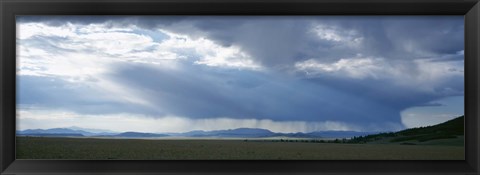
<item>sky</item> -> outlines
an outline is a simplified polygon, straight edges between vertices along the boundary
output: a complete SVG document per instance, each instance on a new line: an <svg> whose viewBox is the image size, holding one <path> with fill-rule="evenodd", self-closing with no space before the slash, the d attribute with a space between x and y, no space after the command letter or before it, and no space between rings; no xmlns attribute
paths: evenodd
<svg viewBox="0 0 480 175"><path fill-rule="evenodd" d="M350 131L397 131L402 129L437 124L464 114L464 16L17 16L17 130L68 127L72 126L115 131L159 132L185 132L195 130L213 130L243 128L264 128L275 132Z"/></svg>

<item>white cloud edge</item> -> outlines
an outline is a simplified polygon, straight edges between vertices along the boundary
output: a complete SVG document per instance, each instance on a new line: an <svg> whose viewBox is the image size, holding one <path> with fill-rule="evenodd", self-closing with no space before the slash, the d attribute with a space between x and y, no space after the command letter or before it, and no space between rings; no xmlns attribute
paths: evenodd
<svg viewBox="0 0 480 175"><path fill-rule="evenodd" d="M81 65L93 62L99 65L95 67L105 67L105 64L121 61L131 61L141 63L161 65L168 65L161 60L185 60L190 55L184 55L181 53L194 54L198 54L201 58L195 58L190 62L201 65L225 68L259 70L263 67L251 59L249 55L236 46L224 47L216 44L212 41L205 38L197 38L193 39L185 35L177 34L159 29L158 31L170 37L159 42L154 41L152 37L142 34L133 32L139 28L134 26L130 29L125 29L111 28L106 25L97 24L83 25L74 25L70 23L58 26L49 26L42 23L29 22L31 23L17 23L17 38L19 49L17 55L20 69L17 73L37 76L74 74L72 76L82 76L83 73L92 71L72 72L79 67L88 67ZM48 37L58 37L62 39L54 43L57 47L67 49L72 49L76 52L64 52L57 54L47 51L37 45L29 44L28 40L36 36ZM66 68L57 72L53 66ZM72 61L77 61L74 63L69 63ZM103 64L98 62L103 60ZM43 69L38 69L41 65Z"/></svg>
<svg viewBox="0 0 480 175"><path fill-rule="evenodd" d="M296 72L304 73L308 77L315 77L330 76L343 78L358 79L388 80L392 83L402 87L413 88L426 92L433 92L435 87L440 84L446 79L454 77L464 77L463 59L458 62L463 64L451 64L451 62L439 62L431 58L414 60L410 64L406 64L407 62L398 61L397 64L388 63L385 58L379 57L366 57L361 54L357 54L357 56L348 58L342 58L335 62L329 63L320 62L321 59L312 58L305 61L296 62L294 66ZM462 51L458 51L459 56ZM409 70L414 70L414 72L410 72Z"/></svg>

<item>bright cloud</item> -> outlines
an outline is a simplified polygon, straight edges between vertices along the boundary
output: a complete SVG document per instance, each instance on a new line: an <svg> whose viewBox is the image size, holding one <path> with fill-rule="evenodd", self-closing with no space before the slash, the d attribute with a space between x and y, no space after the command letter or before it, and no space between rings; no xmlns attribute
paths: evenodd
<svg viewBox="0 0 480 175"><path fill-rule="evenodd" d="M385 62L380 58L349 58L345 59L341 59L336 62L328 64L329 63L320 63L315 59L311 59L301 62L295 64L296 70L305 72L308 76L321 76L321 74L330 74L343 75L348 77L361 79L366 78L372 78L376 79L385 74L381 73L389 68L384 68Z"/></svg>
<svg viewBox="0 0 480 175"><path fill-rule="evenodd" d="M345 44L349 46L356 47L363 43L362 42L364 38L355 30L351 29L343 29L336 26L318 24L312 28L312 32L320 39L330 41L336 42L340 44Z"/></svg>
<svg viewBox="0 0 480 175"><path fill-rule="evenodd" d="M217 45L213 41L203 38L192 39L186 35L177 34L167 31L161 30L161 32L165 33L171 38L175 38L166 41L160 44L159 48L167 50L184 49L188 49L193 50L200 55L204 56L194 62L195 64L204 65L215 67L221 67L241 69L260 70L262 66L257 63L255 63L249 55L243 52L236 46L224 47Z"/></svg>
<svg viewBox="0 0 480 175"><path fill-rule="evenodd" d="M70 23L58 26L50 26L40 23L18 23L18 34L19 50L17 54L19 58L19 75L54 76L76 76L97 75L108 71L108 65L117 62L133 62L171 66L174 60L192 59L197 64L229 68L252 69L260 69L260 66L250 59L248 55L235 47L222 47L209 40L204 38L192 39L187 36L160 30L159 32L168 36L168 38L158 42L153 40L152 37L134 32L136 30L141 30L134 26L129 29L111 28L107 25L92 24L84 26L82 25L74 25Z"/></svg>
<svg viewBox="0 0 480 175"><path fill-rule="evenodd" d="M439 62L434 59L421 59L410 62L401 61L395 62L396 64L389 62L384 58L367 58L359 56L352 58L344 58L332 63L322 63L318 61L319 59L311 59L301 62L297 62L295 65L296 71L302 72L311 77L333 76L339 78L366 79L387 80L394 84L411 88L422 90L427 92L431 92L450 78L463 78L463 61L451 62Z"/></svg>
<svg viewBox="0 0 480 175"><path fill-rule="evenodd" d="M35 36L58 37L65 37L74 36L75 34L75 26L69 23L65 25L58 27L49 26L45 24L32 22L34 23L28 23L17 25L17 31L19 31L19 33L17 33L17 39L27 39L31 38Z"/></svg>

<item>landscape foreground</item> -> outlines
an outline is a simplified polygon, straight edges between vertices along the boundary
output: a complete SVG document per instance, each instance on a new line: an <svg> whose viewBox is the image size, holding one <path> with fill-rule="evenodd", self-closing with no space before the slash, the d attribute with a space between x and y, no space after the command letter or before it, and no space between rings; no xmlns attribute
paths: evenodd
<svg viewBox="0 0 480 175"><path fill-rule="evenodd" d="M76 159L103 160L107 159L176 160L248 160L256 159L269 160L464 160L464 146L436 145L409 145L387 144L359 144L325 143L283 142L250 141L240 140L155 140L133 139L103 139L81 138L57 138L35 137L17 137L17 159Z"/></svg>
<svg viewBox="0 0 480 175"><path fill-rule="evenodd" d="M356 137L331 140L322 138L295 138L291 137L249 138L226 139L218 138L176 139L148 138L126 138L98 137L72 137L21 136L17 136L16 145L16 159L67 159L100 160L114 159L127 160L255 160L382 160L465 160L464 137L464 115L443 123L432 126L408 129L396 132L373 134Z"/></svg>

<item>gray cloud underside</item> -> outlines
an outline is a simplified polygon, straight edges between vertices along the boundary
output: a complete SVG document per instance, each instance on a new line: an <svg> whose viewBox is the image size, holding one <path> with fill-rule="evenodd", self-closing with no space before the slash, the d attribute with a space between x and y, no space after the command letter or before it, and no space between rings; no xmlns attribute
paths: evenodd
<svg viewBox="0 0 480 175"><path fill-rule="evenodd" d="M303 80L285 78L274 75L234 70L228 71L217 71L213 69L204 69L194 66L188 66L178 71L173 72L146 66L119 65L114 77L123 84L127 84L143 92L146 98L161 107L158 111L196 118L224 117L241 118L256 118L280 120L302 120L311 121L334 120L348 120L352 119L356 121L368 120L387 121L398 119L398 114L388 106L363 98L342 92L329 87ZM374 114L368 111L375 111Z"/></svg>

